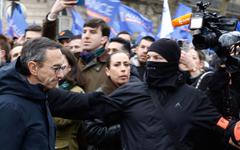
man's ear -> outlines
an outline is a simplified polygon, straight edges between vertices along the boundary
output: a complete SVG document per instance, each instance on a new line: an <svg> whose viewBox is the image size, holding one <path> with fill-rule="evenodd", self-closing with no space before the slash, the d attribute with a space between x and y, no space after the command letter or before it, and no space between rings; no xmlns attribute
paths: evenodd
<svg viewBox="0 0 240 150"><path fill-rule="evenodd" d="M105 70L106 75L109 76L110 76L110 71L108 67L106 67Z"/></svg>
<svg viewBox="0 0 240 150"><path fill-rule="evenodd" d="M39 64L38 66L37 62L33 61L29 61L27 64L29 71L32 75L36 76L38 72Z"/></svg>
<svg viewBox="0 0 240 150"><path fill-rule="evenodd" d="M103 36L101 39L101 44L103 45L107 43L108 41L108 36Z"/></svg>

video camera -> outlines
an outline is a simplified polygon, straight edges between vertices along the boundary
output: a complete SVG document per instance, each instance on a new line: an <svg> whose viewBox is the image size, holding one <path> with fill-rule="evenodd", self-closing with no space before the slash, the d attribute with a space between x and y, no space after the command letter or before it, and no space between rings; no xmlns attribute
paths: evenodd
<svg viewBox="0 0 240 150"><path fill-rule="evenodd" d="M211 3L209 2L204 3L201 1L197 3L197 8L198 6L197 12L192 14L192 15L189 27L193 35L193 46L194 44L196 50L208 49L209 48L213 49L216 53L224 62L227 66L233 66L239 68L240 68L240 58L238 57L233 56L233 52L235 52L235 54L238 49L239 51L240 32L235 31L237 26L238 19L234 18L228 18L224 16L219 15L216 13L211 13L205 10L209 7Z"/></svg>

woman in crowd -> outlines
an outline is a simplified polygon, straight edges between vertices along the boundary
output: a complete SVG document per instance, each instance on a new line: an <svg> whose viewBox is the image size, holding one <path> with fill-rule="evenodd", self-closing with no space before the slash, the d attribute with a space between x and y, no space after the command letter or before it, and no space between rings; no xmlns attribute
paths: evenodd
<svg viewBox="0 0 240 150"><path fill-rule="evenodd" d="M79 139L81 144L81 141L86 141L87 145L88 145L87 149L90 150L121 150L120 129L120 125L114 123L113 118L109 118L103 120L97 119L86 121L84 121L84 125L82 127L79 131ZM119 87L124 84L128 82L130 77L130 63L129 54L126 52L122 51L118 51L113 53L107 58L106 74L108 77L106 80L97 91L100 91L108 95L110 94Z"/></svg>
<svg viewBox="0 0 240 150"><path fill-rule="evenodd" d="M11 45L9 40L5 35L1 34L0 35L0 68L6 64L8 61L9 63L9 57L8 59L9 53L10 48L11 50Z"/></svg>
<svg viewBox="0 0 240 150"><path fill-rule="evenodd" d="M110 55L107 61L106 72L106 73L108 77L107 79L101 86L97 91L101 91L108 95L109 94L111 93L120 86L128 82L130 77L130 67L129 54L125 52L121 51L120 52L116 52Z"/></svg>
<svg viewBox="0 0 240 150"><path fill-rule="evenodd" d="M70 90L76 92L83 92L83 89L80 87L83 87L86 82L85 82L84 78L81 73L81 70L79 69L76 57L67 49L66 48L62 48L62 50L61 50L67 61L64 61L68 64L66 70L67 72L64 80L60 81L59 86L64 89L66 90Z"/></svg>
<svg viewBox="0 0 240 150"><path fill-rule="evenodd" d="M77 135L78 130L81 124L81 122L74 120L65 119L55 117L57 118L54 118L56 125L57 129L56 130L56 144L55 149L58 150L78 150ZM62 48L61 51L62 52L64 56L65 66L65 76L64 80L60 81L59 84L59 88L75 92L82 93L84 92L82 88L80 87L84 84L83 82L83 78L81 77L81 73L77 66L77 61L75 57L68 49Z"/></svg>
<svg viewBox="0 0 240 150"><path fill-rule="evenodd" d="M211 71L205 68L204 63L205 65L205 56L203 52L201 51L196 51L192 46L187 52L183 51L181 53L180 63L182 63L179 66L181 70L185 71L186 78L186 82L190 85L194 86L196 88L200 89L204 91L207 89L209 81L210 81L213 73L213 71Z"/></svg>

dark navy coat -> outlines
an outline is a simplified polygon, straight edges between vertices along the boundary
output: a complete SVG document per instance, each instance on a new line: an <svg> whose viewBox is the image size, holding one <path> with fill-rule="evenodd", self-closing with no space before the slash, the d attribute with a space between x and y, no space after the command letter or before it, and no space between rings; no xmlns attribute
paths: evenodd
<svg viewBox="0 0 240 150"><path fill-rule="evenodd" d="M33 85L28 82L26 77L18 72L16 68L20 68L18 61L5 66L0 69L0 143L1 149L8 150L53 150L55 143L55 128L49 108L47 99L48 95L46 91L43 86L39 85ZM91 94L87 94L85 95L81 94L81 101L51 101L52 107L55 111L55 116L68 116L69 119L74 114L83 114L82 111L86 111ZM78 117L84 118L84 116L78 115Z"/></svg>
<svg viewBox="0 0 240 150"><path fill-rule="evenodd" d="M123 148L127 150L175 150L174 141L175 139L188 146L186 142L190 140L189 136L197 127L206 128L210 128L214 127L221 116L211 104L205 95L201 92L185 84L181 85L177 88L168 89L163 87L163 90L154 89L150 89L158 95L158 99L152 100L149 91L149 86L142 82L129 82L113 92L110 96L103 99L101 98L89 101L92 110L87 112L94 117L118 116L118 121L121 125L121 135ZM77 94L71 93L60 93L56 94L57 92L52 91L48 94L50 99L60 99L77 100ZM169 126L177 136L173 139L170 135L163 120L163 114L159 111L159 107L153 101L163 101L162 105L163 111L169 123ZM171 94L171 98L166 101L164 94L165 93Z"/></svg>
<svg viewBox="0 0 240 150"><path fill-rule="evenodd" d="M43 91L43 87L40 85L33 85L29 84L25 76L18 73L15 68L15 62L4 67L0 71L0 134L0 143L1 147L5 150L54 150L55 135L54 130L54 126L50 112L48 106L46 99L48 95Z"/></svg>

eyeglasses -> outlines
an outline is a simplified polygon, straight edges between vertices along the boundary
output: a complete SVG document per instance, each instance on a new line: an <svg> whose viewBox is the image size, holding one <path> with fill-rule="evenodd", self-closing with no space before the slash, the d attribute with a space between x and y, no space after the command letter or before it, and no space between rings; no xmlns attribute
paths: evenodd
<svg viewBox="0 0 240 150"><path fill-rule="evenodd" d="M49 67L56 73L54 74L59 74L61 70L62 71L63 71L68 67L65 65L61 66L55 66Z"/></svg>
<svg viewBox="0 0 240 150"><path fill-rule="evenodd" d="M59 64L51 66L47 65L46 63L42 63L38 62L40 64L46 66L52 70L52 72L53 70L55 74L59 74L62 70L63 74L64 72L68 66L65 64L61 65Z"/></svg>

